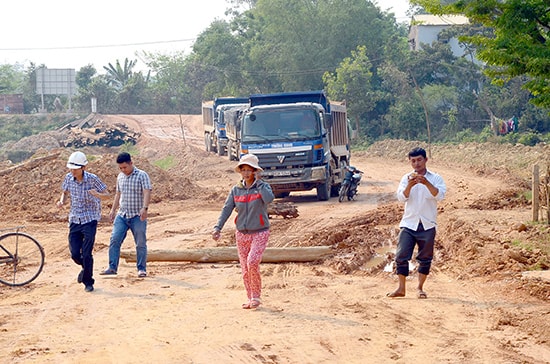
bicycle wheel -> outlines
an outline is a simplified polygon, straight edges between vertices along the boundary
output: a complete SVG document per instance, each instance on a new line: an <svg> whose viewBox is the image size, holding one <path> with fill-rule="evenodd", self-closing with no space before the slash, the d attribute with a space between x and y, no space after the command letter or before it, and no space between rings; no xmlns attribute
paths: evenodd
<svg viewBox="0 0 550 364"><path fill-rule="evenodd" d="M12 232L0 236L0 282L10 286L21 286L29 283L35 279L41 272L44 264L45 255L42 246L32 237L24 233L16 232Z"/></svg>

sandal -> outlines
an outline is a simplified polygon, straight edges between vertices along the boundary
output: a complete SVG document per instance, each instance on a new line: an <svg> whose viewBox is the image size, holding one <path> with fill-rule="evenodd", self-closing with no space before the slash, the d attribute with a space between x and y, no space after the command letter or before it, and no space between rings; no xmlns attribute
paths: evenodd
<svg viewBox="0 0 550 364"><path fill-rule="evenodd" d="M261 304L261 302L259 298L252 298L249 303L250 308L256 308L260 306Z"/></svg>
<svg viewBox="0 0 550 364"><path fill-rule="evenodd" d="M246 303L244 303L242 304L242 308L245 309L249 309L251 308L250 301Z"/></svg>

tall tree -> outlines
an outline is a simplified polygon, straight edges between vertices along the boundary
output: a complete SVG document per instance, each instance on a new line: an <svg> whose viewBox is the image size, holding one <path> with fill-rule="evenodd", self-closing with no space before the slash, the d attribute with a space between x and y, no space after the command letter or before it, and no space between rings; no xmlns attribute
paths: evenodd
<svg viewBox="0 0 550 364"><path fill-rule="evenodd" d="M80 68L82 69L80 69L76 74L76 82L79 88L84 89L88 89L90 84L91 84L93 78L96 74L97 72L94 66L90 64Z"/></svg>
<svg viewBox="0 0 550 364"><path fill-rule="evenodd" d="M89 87L88 96L94 96L97 101L97 112L105 114L112 113L116 114L120 112L118 108L117 97L117 91L114 87L110 86L109 81L105 75L101 75L94 77ZM81 101L81 110L87 109L90 100L89 97L84 97Z"/></svg>
<svg viewBox="0 0 550 364"><path fill-rule="evenodd" d="M393 35L397 33L398 29L392 16L383 12L370 1L358 0L348 0L336 3L331 0L308 1L300 0L258 0L253 8L244 12L232 22L238 35L243 38L243 46L247 55L248 67L248 75L255 80L254 85L262 92L285 91L308 89L318 89L323 87L322 76L326 71L333 72L343 59L360 45L366 46L368 56L375 67L383 62Z"/></svg>
<svg viewBox="0 0 550 364"><path fill-rule="evenodd" d="M112 63L110 63L103 67L107 74L107 78L110 84L114 87L118 89L122 89L130 80L133 74L133 69L137 62L137 60L130 61L127 57L124 61L124 66L121 66L120 61L117 59L114 67Z"/></svg>
<svg viewBox="0 0 550 364"><path fill-rule="evenodd" d="M148 80L143 76L141 72L137 72L126 83L122 89L118 90L117 98L119 112L131 114L139 114L148 113L150 110L151 97L150 96L150 90L148 87Z"/></svg>
<svg viewBox="0 0 550 364"><path fill-rule="evenodd" d="M351 52L351 57L345 58L337 69L335 73L325 73L323 78L325 83L328 95L331 99L338 100L346 100L348 107L348 112L352 120L355 120L356 130L360 131L360 123L361 115L372 110L376 104L380 96L373 87L371 83L372 75L371 69L372 65L367 55L367 51L365 46L359 46L357 49Z"/></svg>
<svg viewBox="0 0 550 364"><path fill-rule="evenodd" d="M147 64L151 69L153 76L149 85L149 89L151 97L151 104L150 102L151 113L168 113L195 114L200 113L200 107L201 93L203 85L194 83L190 74L190 57L187 57L181 52L169 56L161 54L146 54Z"/></svg>
<svg viewBox="0 0 550 364"><path fill-rule="evenodd" d="M550 8L547 0L466 0L456 1L446 5L442 1L434 0L411 0L411 3L420 5L434 14L465 14L474 23L479 23L493 30L491 35L481 34L465 38L478 48L477 56L488 64L486 72L495 82L502 84L515 77L525 75L530 78L524 85L534 96L532 102L542 107L550 108L550 49L549 45L550 13Z"/></svg>
<svg viewBox="0 0 550 364"><path fill-rule="evenodd" d="M207 83L200 85L204 90L203 99L210 99L217 96L224 95L234 95L237 89L243 88L245 79L242 63L246 56L241 43L241 39L232 33L229 23L220 20L216 20L203 32L199 35L193 47L193 55L192 59L194 64L198 66L196 70L202 69L205 76L201 78Z"/></svg>
<svg viewBox="0 0 550 364"><path fill-rule="evenodd" d="M0 93L21 93L21 88L22 82L24 78L23 67L18 64L13 65L5 64L0 66Z"/></svg>

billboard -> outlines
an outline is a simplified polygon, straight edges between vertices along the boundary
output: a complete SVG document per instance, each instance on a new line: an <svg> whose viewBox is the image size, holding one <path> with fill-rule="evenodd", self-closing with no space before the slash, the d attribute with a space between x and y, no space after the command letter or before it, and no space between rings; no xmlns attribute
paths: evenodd
<svg viewBox="0 0 550 364"><path fill-rule="evenodd" d="M76 74L74 69L58 69L38 68L36 71L36 93L43 95L67 95L70 97L74 95L77 89L76 80Z"/></svg>

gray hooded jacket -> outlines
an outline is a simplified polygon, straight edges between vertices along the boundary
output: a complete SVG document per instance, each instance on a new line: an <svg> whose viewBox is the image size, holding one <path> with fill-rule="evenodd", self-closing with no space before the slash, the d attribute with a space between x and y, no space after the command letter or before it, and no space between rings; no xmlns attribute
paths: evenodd
<svg viewBox="0 0 550 364"><path fill-rule="evenodd" d="M242 181L233 186L226 200L214 229L220 232L234 209L238 212L235 219L236 229L243 233L252 233L269 229L270 225L268 215L268 204L274 200L274 195L270 185L262 180L256 180L250 188L246 188Z"/></svg>

